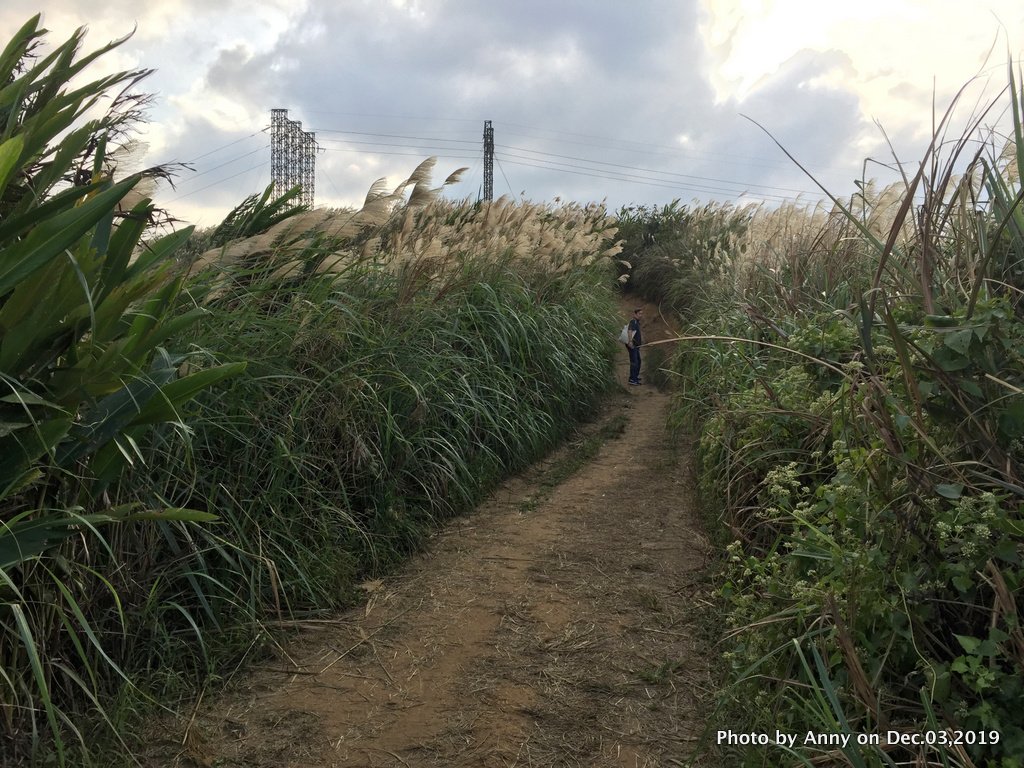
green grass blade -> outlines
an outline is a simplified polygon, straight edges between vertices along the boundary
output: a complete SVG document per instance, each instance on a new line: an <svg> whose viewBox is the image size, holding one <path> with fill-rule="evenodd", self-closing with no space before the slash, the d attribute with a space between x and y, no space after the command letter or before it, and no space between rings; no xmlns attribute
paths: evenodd
<svg viewBox="0 0 1024 768"><path fill-rule="evenodd" d="M16 602L9 605L20 635L23 648L27 655L36 685L36 692L45 711L53 738L56 752L57 763L60 767L65 765L65 748L59 723L58 712L51 698L50 691L42 661L31 630L21 605Z"/></svg>
<svg viewBox="0 0 1024 768"><path fill-rule="evenodd" d="M67 211L41 223L22 241L12 244L0 251L0 296L5 295L22 280L70 247L95 225L139 180L135 177L119 183L98 194L77 208Z"/></svg>

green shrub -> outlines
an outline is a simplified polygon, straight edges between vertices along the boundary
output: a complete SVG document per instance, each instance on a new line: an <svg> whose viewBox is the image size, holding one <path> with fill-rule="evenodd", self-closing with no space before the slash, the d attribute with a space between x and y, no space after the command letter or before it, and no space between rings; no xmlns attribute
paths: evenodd
<svg viewBox="0 0 1024 768"><path fill-rule="evenodd" d="M721 283L717 301L699 303L690 318L709 340L682 348L674 363L680 384L675 421L698 429L703 495L722 523L721 539L727 540L721 601L728 617L721 712L738 731L857 732L964 730L999 734L998 743L953 747L846 748L840 758L812 745L796 750L800 758L879 766L929 757L946 765L1020 766L1024 740L1018 705L1024 688L1024 491L1021 444L1024 403L1024 319L1020 262L1024 249L1019 180L1023 169L1021 94L1011 73L1011 106L1017 143L1009 167L981 153L962 176L951 172L970 137L951 143L948 156L931 155L923 165L938 171L912 180L900 201L863 192L846 204L835 198L832 214L807 213L821 228L799 226L793 210L767 218L801 234L798 254L774 250L783 241L757 216L747 228L747 256L758 255ZM730 754L738 765L770 765L779 754L760 749ZM926 208L909 217L918 184L929 184ZM983 213L964 216L966 201L989 200Z"/></svg>

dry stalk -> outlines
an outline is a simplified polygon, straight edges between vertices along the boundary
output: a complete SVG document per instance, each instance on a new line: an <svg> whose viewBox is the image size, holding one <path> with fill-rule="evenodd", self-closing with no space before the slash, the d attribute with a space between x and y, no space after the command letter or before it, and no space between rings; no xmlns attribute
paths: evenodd
<svg viewBox="0 0 1024 768"><path fill-rule="evenodd" d="M317 674L322 674L332 667L357 648L365 643L384 629L415 608L419 607L423 603L422 599L416 606L411 606L397 614L387 621L377 627L371 632L344 651L339 653L336 658L320 670Z"/></svg>
<svg viewBox="0 0 1024 768"><path fill-rule="evenodd" d="M1020 625L1015 598L1009 589L1001 572L991 559L986 564L985 572L986 582L993 588L995 595L995 601L992 612L992 620L994 624L1000 614L1004 615L1014 650L1018 667L1024 672L1024 632Z"/></svg>
<svg viewBox="0 0 1024 768"><path fill-rule="evenodd" d="M886 730L888 726L888 720L886 714L880 709L877 697L860 661L851 635L833 601L830 597L828 608L835 626L837 639L843 656L844 661L858 697L872 714L880 730Z"/></svg>

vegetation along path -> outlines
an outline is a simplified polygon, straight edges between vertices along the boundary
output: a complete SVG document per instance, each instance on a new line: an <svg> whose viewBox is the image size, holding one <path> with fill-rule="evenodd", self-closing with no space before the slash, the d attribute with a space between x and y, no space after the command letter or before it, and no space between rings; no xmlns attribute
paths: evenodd
<svg viewBox="0 0 1024 768"><path fill-rule="evenodd" d="M701 712L709 684L708 653L698 648L697 606L701 598L707 544L694 508L691 469L664 429L669 396L650 386L623 388L601 415L546 461L500 487L474 515L456 521L435 537L428 552L390 579L363 585L369 595L364 607L334 620L305 625L300 638L231 689L205 699L157 749L164 752L151 763L165 765L173 753L175 765L272 767L296 766L686 766L705 725ZM648 341L666 331L651 307Z"/></svg>

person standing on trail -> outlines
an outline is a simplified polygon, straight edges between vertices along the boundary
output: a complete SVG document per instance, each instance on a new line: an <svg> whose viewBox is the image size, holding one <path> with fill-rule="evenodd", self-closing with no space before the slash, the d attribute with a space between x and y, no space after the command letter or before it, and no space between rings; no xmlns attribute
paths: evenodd
<svg viewBox="0 0 1024 768"><path fill-rule="evenodd" d="M643 313L643 308L634 308L632 319L628 322L628 340L626 345L629 352L630 364L630 371L628 383L632 385L638 385L642 383L640 378L641 360L640 348L642 344L641 320Z"/></svg>

